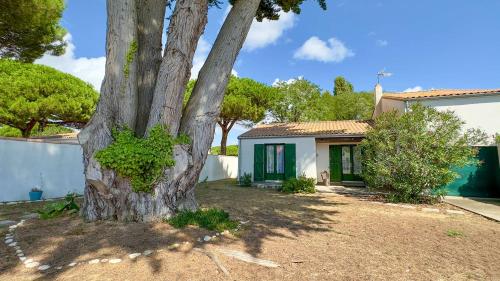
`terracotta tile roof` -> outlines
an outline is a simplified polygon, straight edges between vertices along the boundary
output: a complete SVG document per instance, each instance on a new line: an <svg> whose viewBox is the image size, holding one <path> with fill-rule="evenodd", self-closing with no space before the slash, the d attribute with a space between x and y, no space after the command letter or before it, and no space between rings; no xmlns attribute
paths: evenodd
<svg viewBox="0 0 500 281"><path fill-rule="evenodd" d="M413 92L393 93L389 93L383 94L383 98L398 100L410 100L427 99L443 97L471 96L484 95L500 94L500 89L440 89L438 90L433 90Z"/></svg>
<svg viewBox="0 0 500 281"><path fill-rule="evenodd" d="M329 121L309 122L287 123L276 123L259 125L239 136L239 138L279 137L302 136L328 137L329 136L364 135L372 125L372 121L348 120L344 120L340 121Z"/></svg>

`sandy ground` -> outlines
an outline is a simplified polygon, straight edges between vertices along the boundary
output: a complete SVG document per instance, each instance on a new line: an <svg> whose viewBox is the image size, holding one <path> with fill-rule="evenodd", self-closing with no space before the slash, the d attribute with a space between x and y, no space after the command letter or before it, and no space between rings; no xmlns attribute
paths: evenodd
<svg viewBox="0 0 500 281"><path fill-rule="evenodd" d="M225 181L199 186L197 196L202 207L222 207L239 221L248 221L238 233L204 243L197 242L197 238L215 233L192 227L180 231L162 223L150 224L106 222L84 224L79 217L67 217L50 220L29 220L15 232L15 237L27 256L53 266L43 274L34 269L27 269L20 263L12 248L0 243L0 280L254 280L500 280L500 224L470 213L463 215L450 215L443 213L427 213L417 210L377 204L355 197L335 195L286 195L270 190L236 187ZM281 265L277 268L269 268L244 262L222 255L218 249L240 250L259 258L273 261ZM0 219L17 219L23 214L39 206L0 206ZM227 277L208 256L192 249L196 247L213 253L231 275ZM123 262L116 264L88 264L88 260L122 258ZM140 251L154 250L153 255L130 260L127 254ZM449 229L464 234L457 237L447 236ZM72 262L82 263L74 267L66 266ZM2 240L8 230L1 228ZM56 266L63 266L62 270L56 270ZM181 246L173 247L177 242Z"/></svg>

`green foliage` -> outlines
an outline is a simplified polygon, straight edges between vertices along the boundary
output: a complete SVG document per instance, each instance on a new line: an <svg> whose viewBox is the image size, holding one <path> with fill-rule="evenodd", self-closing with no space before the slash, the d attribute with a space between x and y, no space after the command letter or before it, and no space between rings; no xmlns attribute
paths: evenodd
<svg viewBox="0 0 500 281"><path fill-rule="evenodd" d="M485 138L479 131L470 131L462 133L463 122L451 112L440 112L432 108L425 107L420 104L414 104L408 113L401 114L395 111L384 113L377 118L374 128L370 131L362 142L363 158L363 178L371 188L385 190L391 193L389 197L392 201L416 203L434 200L443 195L441 188L459 176L451 167L460 167L473 162L477 150L470 145L479 143Z"/></svg>
<svg viewBox="0 0 500 281"><path fill-rule="evenodd" d="M496 134L495 139L497 144L500 144L500 134Z"/></svg>
<svg viewBox="0 0 500 281"><path fill-rule="evenodd" d="M334 95L337 96L345 94L351 94L354 92L353 85L349 82L343 77L341 76L339 76L335 78L334 85Z"/></svg>
<svg viewBox="0 0 500 281"><path fill-rule="evenodd" d="M238 156L238 145L230 145L226 147L226 155L229 156ZM211 154L216 155L220 155L221 146L216 146L211 148Z"/></svg>
<svg viewBox="0 0 500 281"><path fill-rule="evenodd" d="M294 178L284 181L280 191L287 193L315 193L315 186L316 180L313 178L308 178L304 175L302 175L297 178Z"/></svg>
<svg viewBox="0 0 500 281"><path fill-rule="evenodd" d="M64 53L66 44L63 40L66 30L59 23L65 7L65 0L2 0L0 11L0 57L7 58L13 58L25 62L32 62L47 52L53 55L60 55Z"/></svg>
<svg viewBox="0 0 500 281"><path fill-rule="evenodd" d="M275 86L275 101L272 105L270 111L274 118L278 122L293 122L314 121L319 120L321 113L319 109L321 106L319 102L321 97L321 92L320 87L305 79L299 78L290 83L284 81L278 82Z"/></svg>
<svg viewBox="0 0 500 281"><path fill-rule="evenodd" d="M43 209L36 211L40 214L40 218L45 219L55 218L64 214L72 214L77 213L80 209L78 205L75 201L77 194L71 193L65 196L64 201L55 202L44 206Z"/></svg>
<svg viewBox="0 0 500 281"><path fill-rule="evenodd" d="M279 18L279 11L282 10L286 12L290 12L291 11L299 15L301 11L300 6L305 0L262 0L260 3L259 8L256 14L256 19L261 22L263 19L278 20ZM326 11L326 0L316 0L322 9ZM229 0L229 4L233 5L238 0Z"/></svg>
<svg viewBox="0 0 500 281"><path fill-rule="evenodd" d="M201 227L209 230L221 232L225 230L230 230L235 229L238 225L237 221L231 220L228 213L221 209L213 208L208 209L200 209L194 212L192 211L183 211L179 213L175 216L169 219L165 220L169 224L176 228L181 228L185 227L189 225L193 225Z"/></svg>
<svg viewBox="0 0 500 281"><path fill-rule="evenodd" d="M5 59L0 59L0 124L8 125L23 131L24 137L29 137L32 129L37 122L48 119L79 123L86 123L91 117L98 99L98 94L91 85L73 76L61 72L47 66L24 63L17 61Z"/></svg>
<svg viewBox="0 0 500 281"><path fill-rule="evenodd" d="M39 131L39 124L36 124L33 128L33 133L29 136L34 137L39 137L54 136L60 134L71 133L72 131L71 129L58 125L54 124L50 124L45 127L43 131ZM22 132L18 129L5 125L0 128L0 136L5 137L22 137Z"/></svg>
<svg viewBox="0 0 500 281"><path fill-rule="evenodd" d="M464 236L463 232L454 230L447 230L447 236L457 238L455 237L460 237Z"/></svg>
<svg viewBox="0 0 500 281"><path fill-rule="evenodd" d="M113 134L114 142L104 149L97 152L95 157L102 166L106 168L115 170L121 176L129 178L131 181L132 187L135 192L144 192L149 193L153 192L152 187L155 183L163 174L165 168L172 167L175 163L173 156L173 149L174 145L186 141L185 137L179 140L169 135L164 127L157 125L152 128L148 137L144 138L139 138L134 135L134 132L127 128L120 130L113 130Z"/></svg>
<svg viewBox="0 0 500 281"><path fill-rule="evenodd" d="M126 54L124 69L124 74L126 78L128 78L130 65L132 62L138 50L138 45L136 40L133 40L131 43L129 48Z"/></svg>
<svg viewBox="0 0 500 281"><path fill-rule="evenodd" d="M252 184L252 174L250 173L244 173L240 178L240 184L241 186L250 187Z"/></svg>
<svg viewBox="0 0 500 281"><path fill-rule="evenodd" d="M318 86L305 79L298 79L292 82L279 82L275 88L275 101L270 110L271 114L277 122L298 122L317 121L340 120L366 120L370 119L374 108L374 102L372 93L366 92L352 93L352 85L342 78L351 90L338 95L332 95L328 92L322 92Z"/></svg>

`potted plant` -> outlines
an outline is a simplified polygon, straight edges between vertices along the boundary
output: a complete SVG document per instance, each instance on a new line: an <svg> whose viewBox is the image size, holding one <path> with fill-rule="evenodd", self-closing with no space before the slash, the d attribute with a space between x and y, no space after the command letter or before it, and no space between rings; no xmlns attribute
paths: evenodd
<svg viewBox="0 0 500 281"><path fill-rule="evenodd" d="M37 187L33 187L29 193L30 202L31 201L36 201L41 200L42 196L43 190Z"/></svg>

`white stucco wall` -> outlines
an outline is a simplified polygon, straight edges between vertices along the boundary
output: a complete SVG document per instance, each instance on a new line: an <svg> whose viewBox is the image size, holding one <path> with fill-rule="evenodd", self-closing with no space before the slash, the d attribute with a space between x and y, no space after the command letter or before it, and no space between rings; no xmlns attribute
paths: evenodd
<svg viewBox="0 0 500 281"><path fill-rule="evenodd" d="M237 178L238 166L238 157L234 156L228 156L208 155L205 165L201 172L199 179L200 182L205 180L210 181L232 178Z"/></svg>
<svg viewBox="0 0 500 281"><path fill-rule="evenodd" d="M29 200L28 192L35 186L40 186L40 174L43 179L43 198L51 198L62 197L72 191L83 195L84 187L84 178L81 146L72 144L61 144L0 139L0 202L7 201ZM236 178L238 169L238 158L233 156L221 156L209 155L200 176L199 181L206 180L210 181L229 178Z"/></svg>
<svg viewBox="0 0 500 281"><path fill-rule="evenodd" d="M245 173L249 173L254 174L254 144L282 144L280 143L288 144L292 143L296 144L296 175L298 176L303 173L308 177L316 178L317 173L316 170L316 152L315 137L298 137L294 138L272 138L250 139L240 139L239 163L240 163L239 175L243 175Z"/></svg>
<svg viewBox="0 0 500 281"><path fill-rule="evenodd" d="M11 140L0 140L0 201L6 201L25 200L29 199L28 193L34 186L40 186L40 179L42 174L43 182L43 198L50 198L65 196L69 192L76 192L81 194L83 192L84 182L82 155L82 151L80 145L45 143L30 142Z"/></svg>
<svg viewBox="0 0 500 281"><path fill-rule="evenodd" d="M480 96L462 97L444 98L419 100L419 102L426 106L432 107L438 110L443 111L449 110L452 111L465 122L464 129L477 128L481 129L491 136L500 133L500 95L491 95L489 96ZM399 101L387 99L383 99L382 104L383 111L387 111L393 108L404 112L405 105L404 101ZM407 106L411 106L412 103L416 103L418 101L409 101ZM490 139L491 143L493 144L493 138Z"/></svg>

